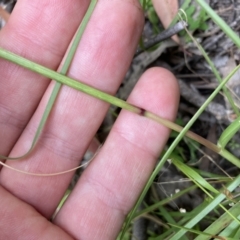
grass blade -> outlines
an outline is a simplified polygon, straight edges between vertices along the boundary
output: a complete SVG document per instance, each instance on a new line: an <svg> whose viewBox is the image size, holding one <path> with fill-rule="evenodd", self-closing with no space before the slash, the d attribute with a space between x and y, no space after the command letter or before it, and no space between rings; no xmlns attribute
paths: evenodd
<svg viewBox="0 0 240 240"><path fill-rule="evenodd" d="M218 146L222 148L226 148L225 147L227 144L232 138L240 128L240 117L239 117L225 129L221 135L218 141Z"/></svg>
<svg viewBox="0 0 240 240"><path fill-rule="evenodd" d="M217 207L226 197L226 195L222 193L221 193L212 200L203 210L189 221L184 227L190 229L193 227L202 219L211 211ZM237 188L240 183L240 177L239 175L236 179L231 182L227 188L229 192L231 192ZM185 229L181 229L170 239L173 240L178 240L183 236L186 234L187 230Z"/></svg>
<svg viewBox="0 0 240 240"><path fill-rule="evenodd" d="M233 220L231 216L227 213L224 213L222 216L212 223L209 227L204 230L204 232L213 235L215 235L222 231L226 226L230 225L231 222L233 222ZM231 213L237 217L240 213L240 203L238 203L232 207L229 211ZM211 237L200 235L194 240L207 240L211 239Z"/></svg>
<svg viewBox="0 0 240 240"><path fill-rule="evenodd" d="M172 159L173 164L184 174L190 179L196 183L199 187L206 189L216 194L219 194L219 191L218 191L211 185L201 176L195 171L190 167L185 164L177 159L177 158L172 155L171 159Z"/></svg>

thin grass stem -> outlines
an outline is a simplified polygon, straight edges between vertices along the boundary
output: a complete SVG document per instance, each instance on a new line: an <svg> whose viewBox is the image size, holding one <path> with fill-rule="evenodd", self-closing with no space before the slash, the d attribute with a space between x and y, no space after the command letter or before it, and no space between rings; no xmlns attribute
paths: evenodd
<svg viewBox="0 0 240 240"><path fill-rule="evenodd" d="M146 117L164 125L165 126L174 130L178 132L182 131L183 128L172 122L168 120L162 118L152 113L130 104L129 103L99 90L82 83L78 81L63 75L40 65L32 62L15 54L9 52L3 49L0 49L0 57L15 63L21 66L38 73L44 76L55 80L62 84L64 84L75 89L85 93L89 95L126 110L133 112L137 114L146 116ZM194 133L187 130L186 135L190 138L199 142L205 146L218 153L222 150L216 145ZM217 90L214 95L214 97L221 88L223 84L222 82ZM228 81L229 77L225 79L224 83ZM204 104L208 105L210 101L208 101Z"/></svg>

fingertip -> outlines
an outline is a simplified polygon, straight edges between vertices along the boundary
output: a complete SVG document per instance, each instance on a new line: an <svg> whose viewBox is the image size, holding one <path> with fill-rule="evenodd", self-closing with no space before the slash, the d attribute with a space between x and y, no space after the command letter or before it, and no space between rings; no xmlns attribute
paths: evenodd
<svg viewBox="0 0 240 240"><path fill-rule="evenodd" d="M129 102L138 106L145 107L147 110L160 115L161 117L166 118L170 120L174 120L176 115L179 99L180 94L179 93L179 88L178 83L174 75L168 70L164 68L154 67L149 69L142 75L133 91L128 100Z"/></svg>

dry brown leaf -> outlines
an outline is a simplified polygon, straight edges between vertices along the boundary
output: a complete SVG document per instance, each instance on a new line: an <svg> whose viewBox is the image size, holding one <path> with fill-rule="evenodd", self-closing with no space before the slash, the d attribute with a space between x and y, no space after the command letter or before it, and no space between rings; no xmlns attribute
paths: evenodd
<svg viewBox="0 0 240 240"><path fill-rule="evenodd" d="M153 5L157 14L161 21L165 29L168 28L172 21L176 15L178 11L179 6L178 5L178 0L152 0ZM179 44L180 42L180 41L177 35L173 35L172 39Z"/></svg>

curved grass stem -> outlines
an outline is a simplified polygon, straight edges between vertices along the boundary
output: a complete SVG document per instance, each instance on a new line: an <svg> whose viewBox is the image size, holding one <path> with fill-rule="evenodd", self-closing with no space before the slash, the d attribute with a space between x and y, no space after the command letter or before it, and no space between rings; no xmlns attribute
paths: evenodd
<svg viewBox="0 0 240 240"><path fill-rule="evenodd" d="M62 84L63 83L57 82L56 82L53 89L48 101L45 109L41 119L34 137L29 150L24 154L21 156L15 157L11 157L0 155L0 158L4 159L13 160L19 160L27 156L34 148L36 144L45 125L49 115L53 107L61 88ZM76 51L76 50L81 39L84 31L91 16L96 5L97 1L98 0L92 0L86 13L75 35L71 45L68 50L66 57L60 70L60 74L66 75Z"/></svg>

